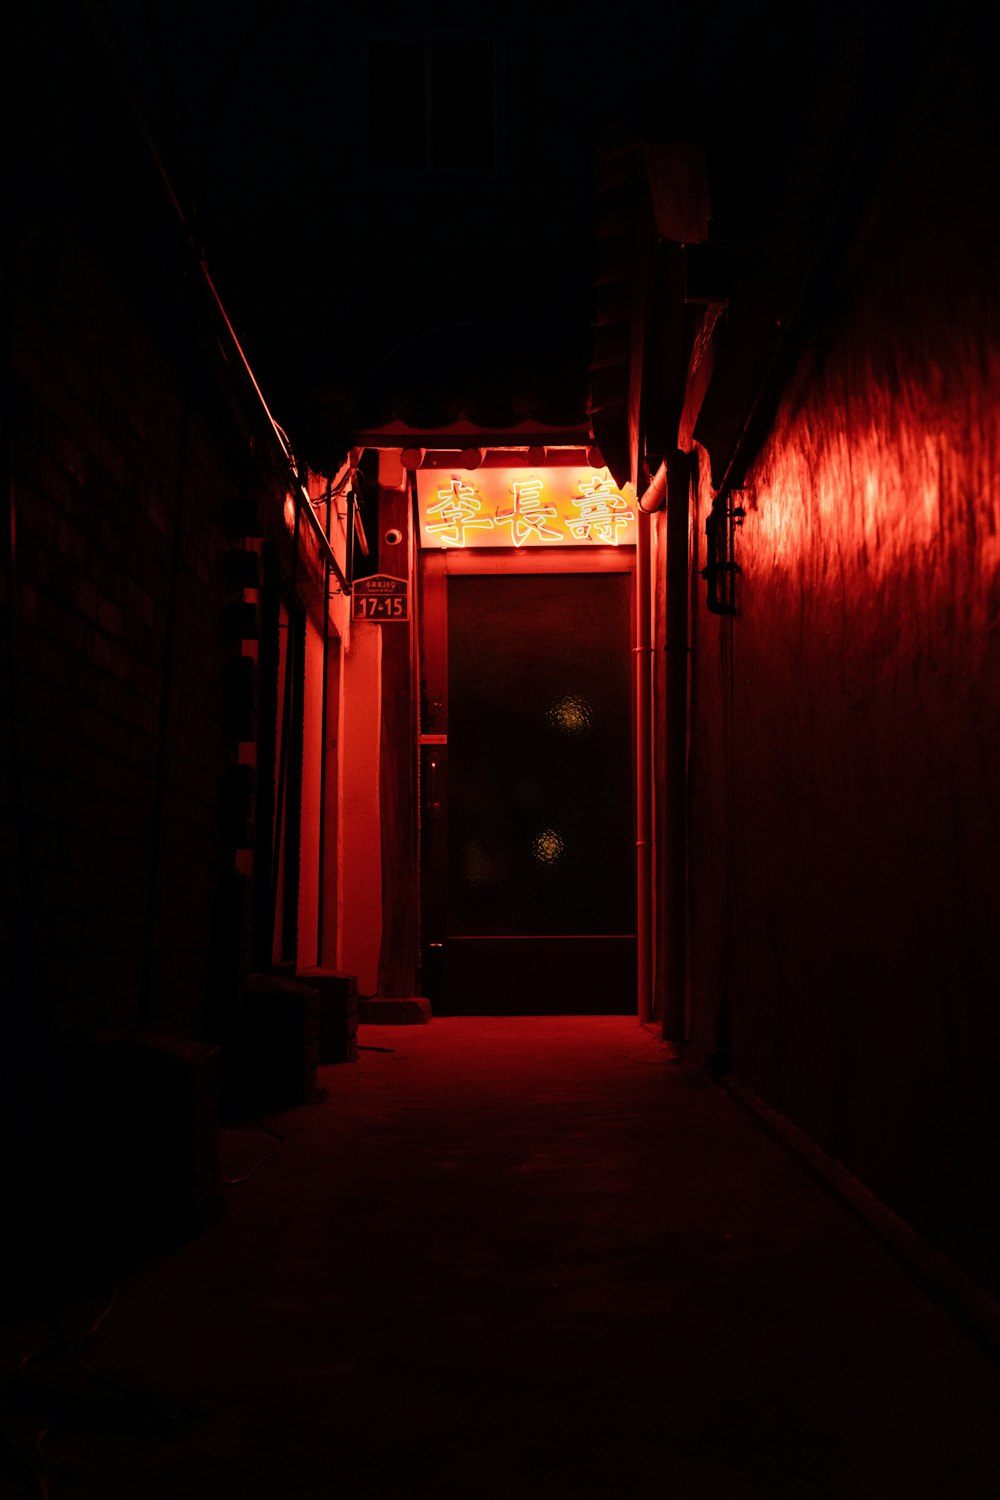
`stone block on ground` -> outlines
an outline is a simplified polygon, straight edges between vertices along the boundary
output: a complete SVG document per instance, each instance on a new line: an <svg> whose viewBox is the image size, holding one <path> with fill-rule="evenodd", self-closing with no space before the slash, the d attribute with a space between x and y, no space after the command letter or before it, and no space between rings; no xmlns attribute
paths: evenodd
<svg viewBox="0 0 1000 1500"><path fill-rule="evenodd" d="M242 1005L233 1019L222 1053L223 1077L223 1113L229 1119L265 1110L285 1108L314 1101L317 1092L316 1071L319 1059L320 996L318 989L278 974L252 974L245 980Z"/></svg>
<svg viewBox="0 0 1000 1500"><path fill-rule="evenodd" d="M352 1062L357 1060L356 1036L359 1013L359 1000L356 976L327 967L317 966L297 970L297 980L317 989L320 998L319 1015L319 1063Z"/></svg>

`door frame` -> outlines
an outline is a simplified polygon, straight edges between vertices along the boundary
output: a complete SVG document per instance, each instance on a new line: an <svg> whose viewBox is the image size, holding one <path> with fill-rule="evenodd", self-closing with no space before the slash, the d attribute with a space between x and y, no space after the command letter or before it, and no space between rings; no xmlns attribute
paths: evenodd
<svg viewBox="0 0 1000 1500"><path fill-rule="evenodd" d="M630 662L636 649L635 603L637 583L636 547L553 547L549 549L422 549L418 554L417 576L419 633L418 796L417 800L420 927L418 956L423 992L434 998L442 983L447 933L447 882L430 880L429 870L447 869L448 652L447 645L447 585L449 576L469 576L625 573L630 577ZM634 697L636 676L630 668L630 770L634 789L636 770Z"/></svg>

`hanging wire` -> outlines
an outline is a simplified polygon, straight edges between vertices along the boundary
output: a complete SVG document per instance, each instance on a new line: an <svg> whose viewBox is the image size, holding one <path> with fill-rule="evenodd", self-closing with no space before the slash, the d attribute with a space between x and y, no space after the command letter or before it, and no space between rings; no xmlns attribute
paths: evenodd
<svg viewBox="0 0 1000 1500"><path fill-rule="evenodd" d="M248 1171L240 1176L222 1179L225 1185L237 1185L246 1181L255 1173L257 1169L267 1161L284 1150L287 1145L287 1138L267 1125L264 1121L255 1118L252 1122L276 1140L279 1144L274 1147L262 1156Z"/></svg>

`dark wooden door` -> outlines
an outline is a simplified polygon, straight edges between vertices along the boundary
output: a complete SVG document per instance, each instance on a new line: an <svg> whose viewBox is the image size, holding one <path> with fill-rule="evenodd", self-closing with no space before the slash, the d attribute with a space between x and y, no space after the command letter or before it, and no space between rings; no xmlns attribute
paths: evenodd
<svg viewBox="0 0 1000 1500"><path fill-rule="evenodd" d="M635 1007L635 923L631 703L631 574L626 571L448 573L446 560L433 558L425 571L425 742L423 748L423 925L424 983L439 1014L627 1013Z"/></svg>

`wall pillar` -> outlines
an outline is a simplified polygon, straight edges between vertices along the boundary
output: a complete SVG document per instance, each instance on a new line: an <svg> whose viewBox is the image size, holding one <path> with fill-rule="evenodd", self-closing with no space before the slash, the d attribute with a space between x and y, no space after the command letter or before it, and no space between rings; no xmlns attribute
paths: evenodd
<svg viewBox="0 0 1000 1500"><path fill-rule="evenodd" d="M375 994L378 983L378 965L382 926L380 806L379 802L382 674L382 626L361 621L351 623L349 644L342 655L341 729L339 766L340 792L340 850L342 881L339 896L338 947L337 968L357 976L361 994Z"/></svg>
<svg viewBox="0 0 1000 1500"><path fill-rule="evenodd" d="M417 862L416 775L415 756L417 725L415 695L414 544L408 476L395 452L380 454L378 572L410 579L410 621L382 625L381 813L383 930L379 967L379 995L386 998L414 997L417 991L419 884Z"/></svg>

